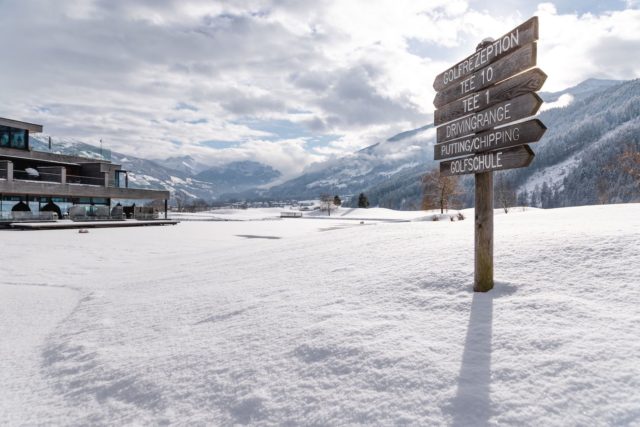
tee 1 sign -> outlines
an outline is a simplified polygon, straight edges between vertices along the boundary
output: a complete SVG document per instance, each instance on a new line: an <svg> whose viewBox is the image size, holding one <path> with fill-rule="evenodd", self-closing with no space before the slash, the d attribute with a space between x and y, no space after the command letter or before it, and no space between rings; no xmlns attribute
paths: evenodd
<svg viewBox="0 0 640 427"><path fill-rule="evenodd" d="M436 89L434 122L437 126L437 143L434 148L434 159L443 161L440 165L440 172L443 176L475 174L475 260L474 291L485 292L493 288L493 171L526 167L534 160L534 153L527 144L538 142L547 128L538 119L526 120L538 111L543 101L534 93L541 88L547 76L540 69L534 68L537 60L538 18L533 17L494 41L486 41L477 46L477 51L438 75L432 85Z"/></svg>

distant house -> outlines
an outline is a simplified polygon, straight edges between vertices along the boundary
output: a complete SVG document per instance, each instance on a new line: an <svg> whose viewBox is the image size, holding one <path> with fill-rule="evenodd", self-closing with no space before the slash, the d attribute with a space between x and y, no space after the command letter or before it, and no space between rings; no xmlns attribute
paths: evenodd
<svg viewBox="0 0 640 427"><path fill-rule="evenodd" d="M167 214L167 202L170 196L168 191L137 189L129 188L127 171L107 160L93 159L77 156L63 155L31 150L29 142L29 134L42 132L43 126L4 118L0 118L0 219L8 220L19 218L35 217L44 213L54 213L59 217L81 212L89 216L98 213L102 216L110 216L114 213L120 217L128 210L135 212L131 206L137 202L139 207L143 202L164 201L165 219ZM118 201L130 206L122 206Z"/></svg>

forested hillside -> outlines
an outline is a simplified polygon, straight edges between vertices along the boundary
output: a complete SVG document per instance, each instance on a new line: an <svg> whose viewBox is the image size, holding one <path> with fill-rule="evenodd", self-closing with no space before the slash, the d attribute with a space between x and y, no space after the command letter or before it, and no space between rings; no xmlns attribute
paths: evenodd
<svg viewBox="0 0 640 427"><path fill-rule="evenodd" d="M623 153L640 153L640 80L622 82L595 80L589 80L573 88L553 94L543 94L543 98L551 104L562 96L570 96L567 106L548 109L538 115L548 129L541 141L531 145L536 155L531 167L495 173L496 191L499 183L502 192L509 192L512 204L524 204L546 208L603 203L615 203L640 201L640 183L632 176L634 168L639 169L640 165L633 166L629 160L623 161ZM421 203L421 175L429 168L435 167L428 161L424 167L415 167L381 184L364 190L373 205L399 209L411 209ZM460 179L461 194L458 198L458 204L462 207L473 206L473 177L466 176ZM424 145L431 145L433 141L424 141Z"/></svg>

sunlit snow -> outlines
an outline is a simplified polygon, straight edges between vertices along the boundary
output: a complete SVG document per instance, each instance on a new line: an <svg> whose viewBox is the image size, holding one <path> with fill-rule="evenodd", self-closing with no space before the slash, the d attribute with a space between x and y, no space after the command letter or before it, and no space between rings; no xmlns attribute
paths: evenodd
<svg viewBox="0 0 640 427"><path fill-rule="evenodd" d="M93 229L85 235L73 230L2 232L3 273L0 285L0 419L2 425L162 425L356 425L638 425L640 417L640 204L543 210L515 210L495 215L495 289L487 294L473 294L473 210L465 210L465 221L429 221L429 212L407 214L381 209L341 209L334 218L279 219L276 210L218 212L243 221L186 221L176 226L127 229Z"/></svg>

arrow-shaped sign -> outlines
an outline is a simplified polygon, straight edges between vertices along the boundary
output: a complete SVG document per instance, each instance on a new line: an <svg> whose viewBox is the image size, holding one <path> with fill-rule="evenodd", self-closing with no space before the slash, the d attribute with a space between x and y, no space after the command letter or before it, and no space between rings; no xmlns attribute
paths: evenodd
<svg viewBox="0 0 640 427"><path fill-rule="evenodd" d="M439 160L453 158L471 154L499 149L503 149L519 145L538 142L547 129L541 121L537 119L533 119L525 122L510 125L497 129L493 129L459 139L434 145L434 159Z"/></svg>
<svg viewBox="0 0 640 427"><path fill-rule="evenodd" d="M455 85L451 85L442 91L437 93L434 99L434 105L438 108L457 99L464 97L500 82L532 67L536 65L537 54L536 43L531 43L517 50L509 55L490 65L475 72Z"/></svg>
<svg viewBox="0 0 640 427"><path fill-rule="evenodd" d="M447 124L437 128L437 142L439 143L457 139L470 134L479 132L515 121L523 119L536 113L540 107L543 101L535 93L529 93L507 101L497 104L489 108L460 119L455 120Z"/></svg>
<svg viewBox="0 0 640 427"><path fill-rule="evenodd" d="M456 83L477 70L490 64L520 47L538 40L538 17L533 17L514 29L489 44L447 70L441 73L435 78L433 86L436 91L440 91Z"/></svg>
<svg viewBox="0 0 640 427"><path fill-rule="evenodd" d="M504 81L481 92L475 93L445 105L434 112L434 125L438 126L449 121L465 116L474 112L483 110L500 102L502 102L530 92L539 91L548 76L538 67Z"/></svg>
<svg viewBox="0 0 640 427"><path fill-rule="evenodd" d="M440 163L440 170L441 176L448 176L487 172L501 170L525 167L531 163L535 155L528 145L522 145L517 147L504 150L494 151L448 161L444 161Z"/></svg>

